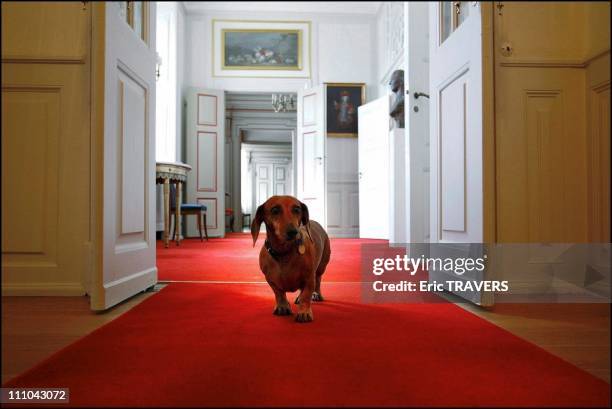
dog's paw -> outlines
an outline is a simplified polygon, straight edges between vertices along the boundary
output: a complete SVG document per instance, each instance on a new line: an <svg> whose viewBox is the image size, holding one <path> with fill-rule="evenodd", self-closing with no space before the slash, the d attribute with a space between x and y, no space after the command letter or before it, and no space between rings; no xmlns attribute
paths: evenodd
<svg viewBox="0 0 612 409"><path fill-rule="evenodd" d="M317 292L313 292L311 297L312 301L316 301L319 302L324 301L323 295Z"/></svg>
<svg viewBox="0 0 612 409"><path fill-rule="evenodd" d="M313 317L312 310L308 310L306 311L302 311L297 313L295 321L302 323L312 322L313 321Z"/></svg>
<svg viewBox="0 0 612 409"><path fill-rule="evenodd" d="M280 306L276 306L273 311L274 316L275 315L282 316L291 315L292 313L291 307L288 305L282 305Z"/></svg>

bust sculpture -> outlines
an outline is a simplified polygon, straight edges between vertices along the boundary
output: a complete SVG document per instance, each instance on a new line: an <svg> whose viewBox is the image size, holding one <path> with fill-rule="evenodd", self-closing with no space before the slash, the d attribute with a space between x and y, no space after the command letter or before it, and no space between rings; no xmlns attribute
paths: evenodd
<svg viewBox="0 0 612 409"><path fill-rule="evenodd" d="M395 123L396 128L405 128L404 107L404 70L395 70L392 74L389 82L389 86L391 90L395 96L394 100L390 108L390 117L392 117Z"/></svg>

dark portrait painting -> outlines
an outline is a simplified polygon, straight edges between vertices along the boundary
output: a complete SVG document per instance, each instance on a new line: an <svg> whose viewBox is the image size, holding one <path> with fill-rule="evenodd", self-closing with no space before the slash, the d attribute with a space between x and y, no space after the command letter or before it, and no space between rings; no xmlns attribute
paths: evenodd
<svg viewBox="0 0 612 409"><path fill-rule="evenodd" d="M327 97L327 136L341 136L356 137L358 134L358 107L362 105L365 101L365 84L356 84L326 83Z"/></svg>

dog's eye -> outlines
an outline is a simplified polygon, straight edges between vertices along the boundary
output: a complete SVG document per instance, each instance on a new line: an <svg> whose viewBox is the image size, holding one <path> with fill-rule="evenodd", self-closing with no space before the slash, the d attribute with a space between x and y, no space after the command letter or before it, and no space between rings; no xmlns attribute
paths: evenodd
<svg viewBox="0 0 612 409"><path fill-rule="evenodd" d="M279 215L281 211L282 210L278 207L273 207L271 210L271 214L274 215Z"/></svg>
<svg viewBox="0 0 612 409"><path fill-rule="evenodd" d="M293 208L293 213L295 214L299 214L301 212L301 208L297 206Z"/></svg>

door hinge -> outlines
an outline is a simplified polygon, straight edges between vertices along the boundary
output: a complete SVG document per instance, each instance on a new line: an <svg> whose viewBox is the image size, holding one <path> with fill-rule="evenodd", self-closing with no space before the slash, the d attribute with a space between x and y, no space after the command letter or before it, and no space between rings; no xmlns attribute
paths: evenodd
<svg viewBox="0 0 612 409"><path fill-rule="evenodd" d="M504 6L503 2L498 2L497 1L496 6L498 13L498 15L501 16L503 15L503 10Z"/></svg>

